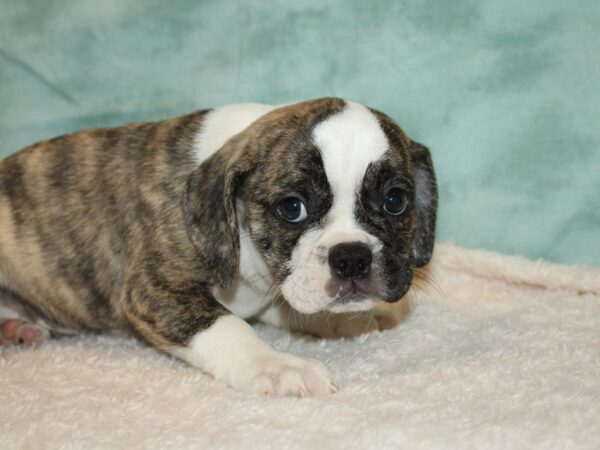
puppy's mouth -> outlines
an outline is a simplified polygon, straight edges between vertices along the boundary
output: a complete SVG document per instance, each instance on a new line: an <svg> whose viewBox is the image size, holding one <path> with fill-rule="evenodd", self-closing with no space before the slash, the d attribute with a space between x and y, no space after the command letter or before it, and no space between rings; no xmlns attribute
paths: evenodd
<svg viewBox="0 0 600 450"><path fill-rule="evenodd" d="M361 282L349 281L343 283L333 282L329 283L327 288L328 294L335 291L332 300L324 309L334 313L355 312L364 311L372 309L377 303L381 303L378 295L370 289L365 287Z"/></svg>
<svg viewBox="0 0 600 450"><path fill-rule="evenodd" d="M330 305L341 305L349 303L359 302L365 299L370 298L377 297L378 289L375 282L370 278L357 280L353 279L347 280L339 280L331 278L326 282L325 289L328 296L333 299Z"/></svg>
<svg viewBox="0 0 600 450"><path fill-rule="evenodd" d="M403 298L410 286L410 284L399 286L391 292L386 291L376 277L371 276L363 279L340 280L333 277L328 280L325 285L326 294L333 300L324 308L333 312L356 311L371 309L375 304L382 303L394 303Z"/></svg>

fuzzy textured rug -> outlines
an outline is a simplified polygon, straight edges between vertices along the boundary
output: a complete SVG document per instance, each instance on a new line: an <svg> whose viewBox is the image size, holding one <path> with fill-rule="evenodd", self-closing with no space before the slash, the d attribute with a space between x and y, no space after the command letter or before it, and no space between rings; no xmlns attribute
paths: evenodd
<svg viewBox="0 0 600 450"><path fill-rule="evenodd" d="M339 385L339 392L327 398L268 399L238 394L200 372L128 339L100 336L86 336L52 341L36 349L10 348L0 350L0 448L328 448L418 448L545 448L600 449L600 270L556 265L464 249L449 244L439 245L430 267L432 281L411 296L410 308L396 309L400 323L393 329L349 339L316 340L257 325L258 332L276 348L325 361Z"/></svg>

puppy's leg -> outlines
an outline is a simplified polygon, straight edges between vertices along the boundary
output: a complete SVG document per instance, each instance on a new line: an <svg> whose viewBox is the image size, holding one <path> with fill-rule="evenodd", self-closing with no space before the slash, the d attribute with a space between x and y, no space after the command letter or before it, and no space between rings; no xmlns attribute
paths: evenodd
<svg viewBox="0 0 600 450"><path fill-rule="evenodd" d="M208 372L218 379L226 382L238 389L266 395L288 396L324 395L335 390L326 368L318 362L305 360L272 349L258 337L250 325L240 318L230 314L221 317L209 328L196 334L187 346L172 349L171 353Z"/></svg>
<svg viewBox="0 0 600 450"><path fill-rule="evenodd" d="M19 319L10 319L0 318L0 345L12 345L17 344L34 345L39 344L47 339L50 335L48 329L42 325Z"/></svg>
<svg viewBox="0 0 600 450"><path fill-rule="evenodd" d="M237 389L267 395L286 396L321 395L335 391L330 376L322 364L301 359L272 349L258 337L252 327L243 320L227 312L212 296L207 288L195 290L194 295L186 295L181 292L172 292L155 289L151 292L145 287L130 291L128 303L125 313L138 332L149 341L165 351L205 371L216 379L224 382Z"/></svg>
<svg viewBox="0 0 600 450"><path fill-rule="evenodd" d="M46 323L40 320L33 319L31 315L27 313L26 309L18 300L15 295L8 291L0 288L0 345L6 346L21 343L27 345L33 345L41 343L50 336L50 330Z"/></svg>

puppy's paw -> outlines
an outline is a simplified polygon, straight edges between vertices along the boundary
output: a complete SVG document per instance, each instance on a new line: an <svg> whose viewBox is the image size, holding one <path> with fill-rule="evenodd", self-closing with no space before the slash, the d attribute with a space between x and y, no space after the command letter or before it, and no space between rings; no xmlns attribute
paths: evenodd
<svg viewBox="0 0 600 450"><path fill-rule="evenodd" d="M250 325L241 319L232 315L226 315L217 319L209 329L199 332L187 346L169 348L170 353L202 369L218 380L225 382L237 390L251 392L271 396L318 396L327 394L335 391L330 375L323 365L315 361L309 361L284 353L275 351L261 340Z"/></svg>
<svg viewBox="0 0 600 450"><path fill-rule="evenodd" d="M243 386L238 386L245 390L262 395L271 396L293 396L297 397L314 396L322 396L335 392L336 388L327 369L320 362L301 359L284 353L274 352L270 354L258 357L253 363L254 368L247 373L251 374L248 380L240 380Z"/></svg>
<svg viewBox="0 0 600 450"><path fill-rule="evenodd" d="M36 345L46 340L49 336L49 332L47 328L41 325L36 324L20 319L11 318L9 319L0 319L0 345L5 345L24 344L29 346Z"/></svg>

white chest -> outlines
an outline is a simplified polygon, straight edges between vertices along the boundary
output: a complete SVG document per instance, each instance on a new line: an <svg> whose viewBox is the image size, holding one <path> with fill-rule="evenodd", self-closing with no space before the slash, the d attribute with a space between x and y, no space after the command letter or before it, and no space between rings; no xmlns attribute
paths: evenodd
<svg viewBox="0 0 600 450"><path fill-rule="evenodd" d="M262 257L251 240L246 233L242 233L240 240L240 271L237 280L227 289L213 287L213 294L218 301L238 317L246 319L257 315L265 309L279 291L273 284L270 273Z"/></svg>

